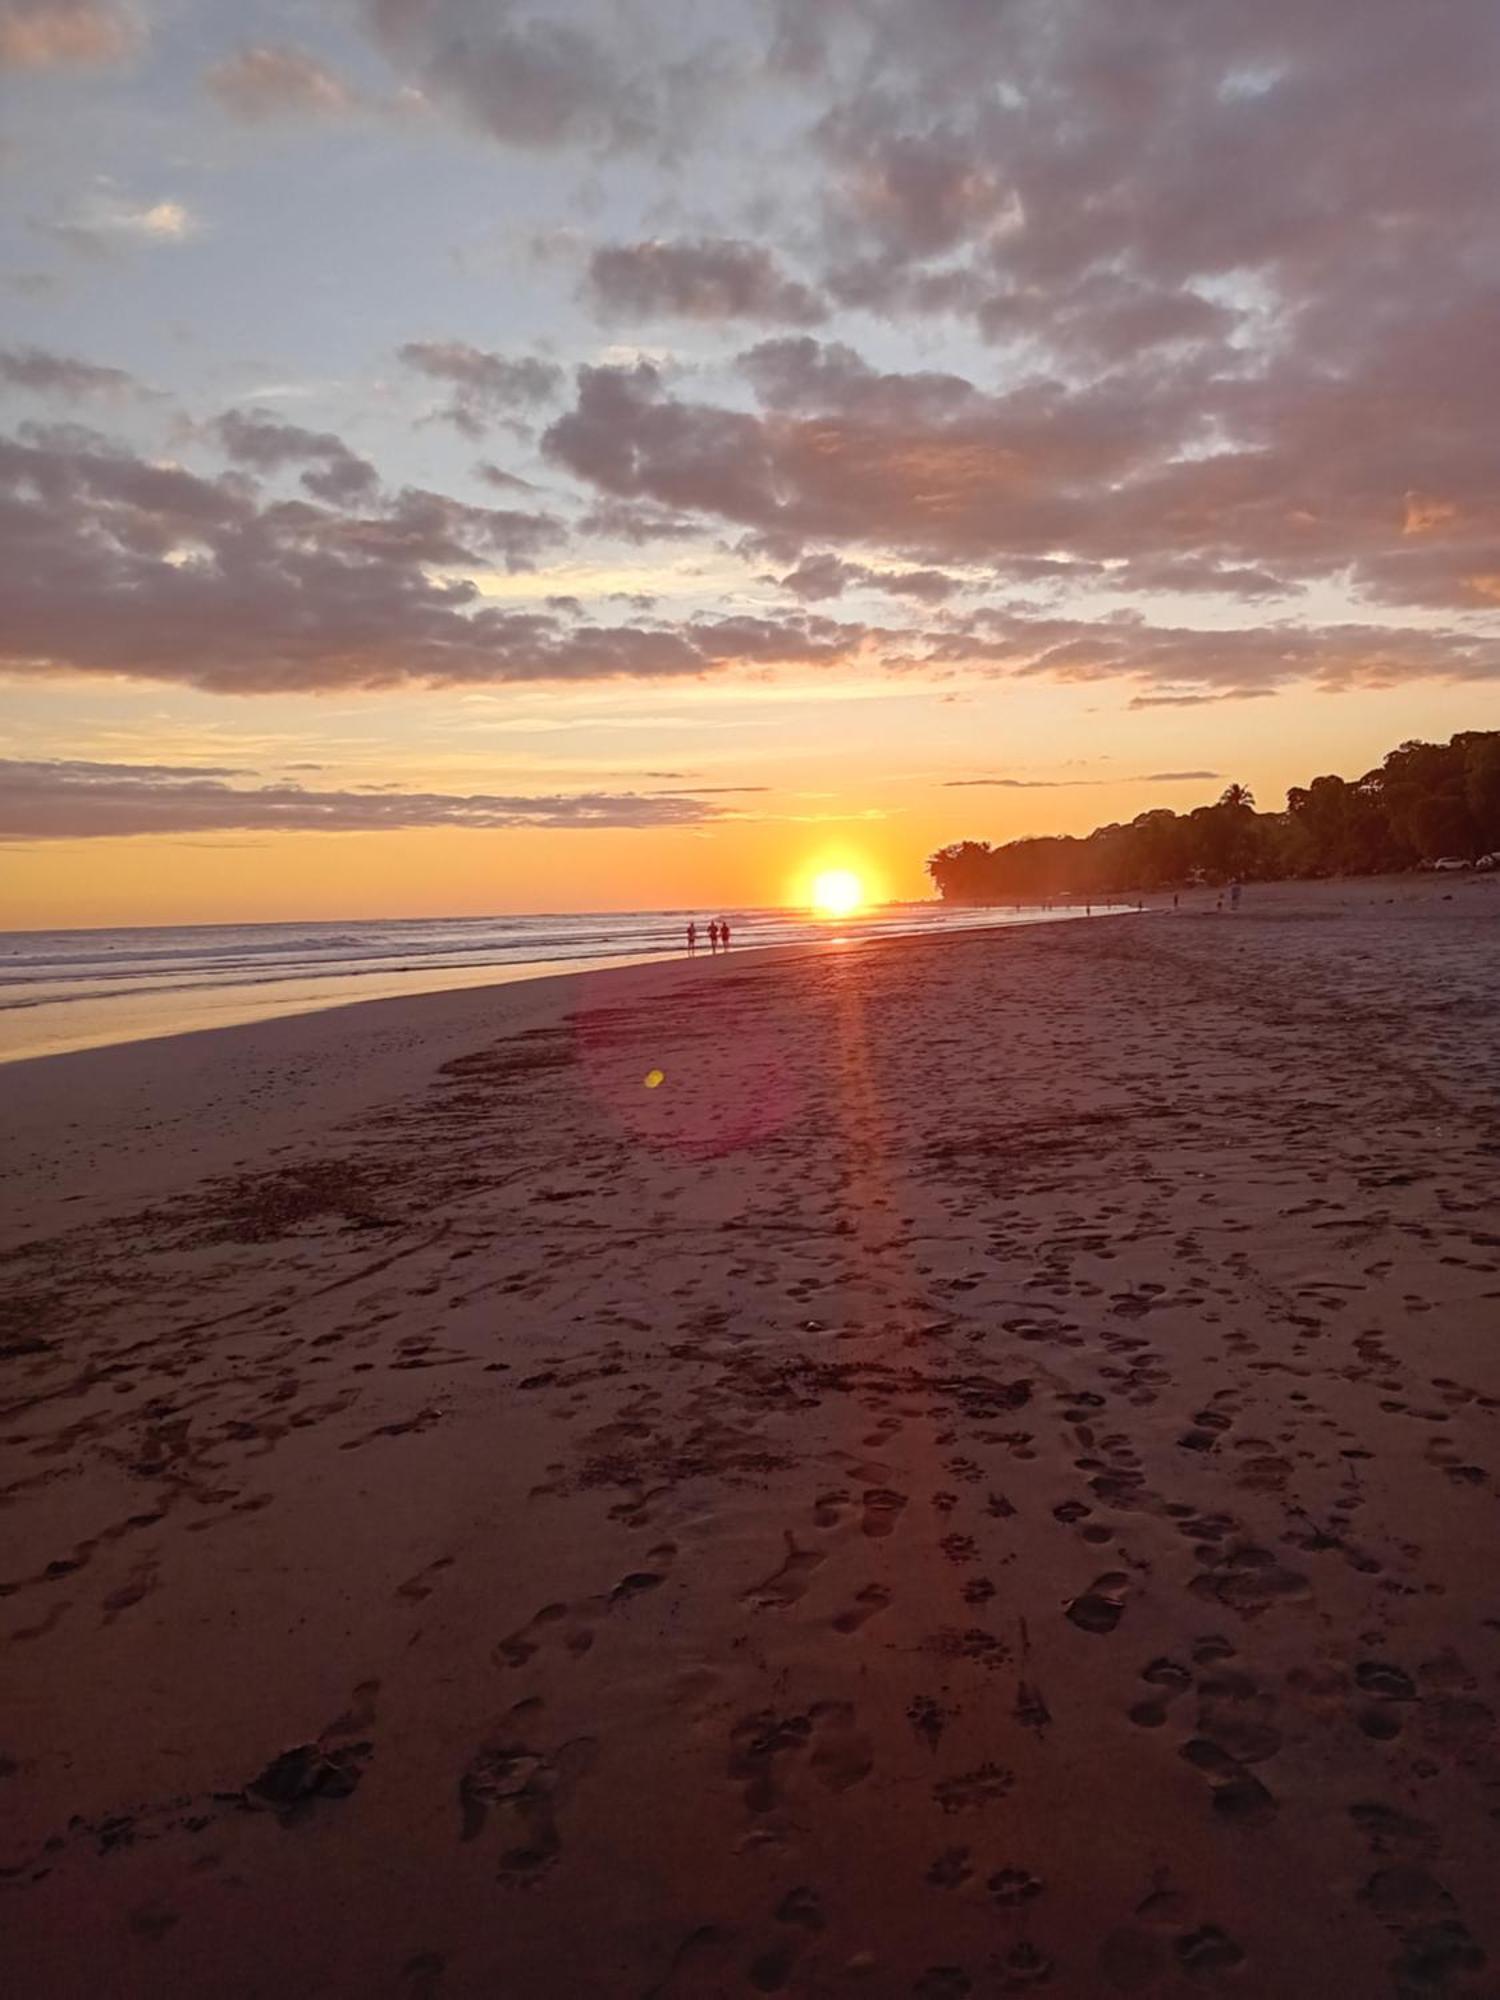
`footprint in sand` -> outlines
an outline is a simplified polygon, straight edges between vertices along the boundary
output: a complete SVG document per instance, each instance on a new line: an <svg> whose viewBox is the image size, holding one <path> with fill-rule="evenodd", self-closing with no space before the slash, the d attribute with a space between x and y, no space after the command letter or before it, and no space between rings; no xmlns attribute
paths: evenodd
<svg viewBox="0 0 1500 2000"><path fill-rule="evenodd" d="M941 1810L947 1814L983 1809L1005 1798L1014 1786L1014 1772L992 1762L985 1762L969 1772L936 1782L933 1787L933 1795Z"/></svg>
<svg viewBox="0 0 1500 2000"><path fill-rule="evenodd" d="M1179 1448L1203 1452L1212 1451L1219 1441L1220 1434L1230 1428L1233 1419L1223 1412L1207 1409L1196 1413L1192 1420L1192 1427L1177 1439Z"/></svg>
<svg viewBox="0 0 1500 2000"><path fill-rule="evenodd" d="M811 1932L821 1931L826 1926L826 1919L818 1893L813 1887L802 1885L789 1890L782 1900L775 1913L777 1921L796 1926Z"/></svg>
<svg viewBox="0 0 1500 2000"><path fill-rule="evenodd" d="M758 1609L788 1608L805 1594L813 1574L826 1559L824 1552L798 1548L790 1530L784 1532L787 1554L780 1568L769 1577L745 1593L742 1601Z"/></svg>
<svg viewBox="0 0 1500 2000"><path fill-rule="evenodd" d="M829 1701L815 1704L811 1712L813 1723L812 1769L826 1788L835 1791L848 1789L865 1778L873 1767L874 1753L871 1739L855 1726L855 1708L851 1702Z"/></svg>
<svg viewBox="0 0 1500 2000"><path fill-rule="evenodd" d="M1272 1721L1276 1704L1251 1675L1221 1668L1199 1682L1198 1732L1244 1765L1263 1762L1278 1753L1283 1737Z"/></svg>
<svg viewBox="0 0 1500 2000"><path fill-rule="evenodd" d="M930 1695L915 1695L907 1707L907 1718L916 1732L934 1751L937 1747L946 1724L957 1712Z"/></svg>
<svg viewBox="0 0 1500 2000"><path fill-rule="evenodd" d="M1245 1958L1245 1952L1238 1942L1216 1925L1208 1924L1178 1938L1174 1948L1179 1963L1193 1978L1207 1978L1240 1966Z"/></svg>
<svg viewBox="0 0 1500 2000"><path fill-rule="evenodd" d="M1269 1550L1242 1543L1215 1557L1211 1566L1192 1579L1189 1587L1196 1595L1213 1599L1248 1618L1264 1612L1275 1605L1306 1600L1310 1595L1309 1579L1282 1566Z"/></svg>
<svg viewBox="0 0 1500 2000"><path fill-rule="evenodd" d="M1204 1773L1212 1788L1214 1811L1246 1825L1263 1824L1275 1815L1278 1806L1273 1794L1221 1745L1206 1739L1194 1738L1182 1746L1180 1753L1184 1760Z"/></svg>
<svg viewBox="0 0 1500 2000"><path fill-rule="evenodd" d="M1192 1675L1186 1667L1163 1657L1152 1661L1142 1672L1141 1678L1159 1692L1133 1704L1128 1711L1128 1720L1142 1728L1157 1728L1166 1723L1170 1702L1192 1685Z"/></svg>
<svg viewBox="0 0 1500 2000"><path fill-rule="evenodd" d="M568 1653L578 1658L591 1651L596 1639L595 1625L612 1611L662 1586L677 1552L676 1544L666 1541L646 1552L650 1568L631 1572L617 1582L607 1594L573 1603L559 1601L543 1606L528 1623L497 1643L492 1656L496 1663L518 1668L529 1662L555 1633Z"/></svg>
<svg viewBox="0 0 1500 2000"><path fill-rule="evenodd" d="M1429 1858L1436 1853L1440 1844L1440 1836L1434 1827L1401 1809L1376 1802L1359 1802L1349 1807L1349 1816L1374 1855L1414 1859Z"/></svg>
<svg viewBox="0 0 1500 2000"><path fill-rule="evenodd" d="M561 1628L562 1641L568 1651L576 1657L581 1656L593 1647L595 1636L592 1626L586 1619L574 1616L572 1609L566 1602L555 1602L542 1607L525 1626L498 1642L493 1657L511 1667L522 1667L536 1655L552 1628Z"/></svg>
<svg viewBox="0 0 1500 2000"><path fill-rule="evenodd" d="M1042 1894L1044 1887L1042 1880L1024 1868L1008 1867L998 1871L988 1879L987 1888L994 1903L1001 1908L1019 1907Z"/></svg>
<svg viewBox="0 0 1500 2000"><path fill-rule="evenodd" d="M978 1552L976 1543L972 1537L957 1533L951 1533L941 1539L939 1546L949 1561L957 1565L965 1565L977 1560Z"/></svg>
<svg viewBox="0 0 1500 2000"><path fill-rule="evenodd" d="M926 1871L925 1879L930 1886L955 1890L972 1878L971 1851L968 1847L953 1847L944 1850L937 1856Z"/></svg>
<svg viewBox="0 0 1500 2000"><path fill-rule="evenodd" d="M1129 1578L1124 1572L1111 1571L1099 1576L1086 1593L1067 1602L1064 1612L1068 1619L1082 1630L1096 1634L1108 1634L1117 1627L1122 1617L1129 1585Z"/></svg>
<svg viewBox="0 0 1500 2000"><path fill-rule="evenodd" d="M908 1504L907 1496L886 1488L871 1488L863 1494L864 1513L861 1525L864 1534L873 1537L885 1537L892 1533L900 1516Z"/></svg>
<svg viewBox="0 0 1500 2000"><path fill-rule="evenodd" d="M593 1766L597 1752L597 1739L581 1736L543 1754L515 1741L486 1746L475 1754L459 1783L462 1841L473 1841L483 1832L491 1810L505 1814L511 1830L523 1836L518 1844L505 1850L499 1865L502 1878L523 1881L533 1879L551 1864L561 1847L556 1814L578 1780Z"/></svg>
<svg viewBox="0 0 1500 2000"><path fill-rule="evenodd" d="M837 1615L832 1622L834 1630L842 1634L852 1634L890 1605L893 1594L887 1587L872 1582L857 1593L853 1605Z"/></svg>
<svg viewBox="0 0 1500 2000"><path fill-rule="evenodd" d="M439 1558L397 1587L395 1595L399 1598L419 1603L431 1595L442 1572L453 1565L455 1559L452 1555Z"/></svg>
<svg viewBox="0 0 1500 2000"><path fill-rule="evenodd" d="M728 1776L744 1786L744 1801L751 1814L765 1814L779 1802L786 1765L807 1750L812 1773L830 1790L842 1791L861 1781L874 1766L872 1740L856 1727L854 1705L846 1702L830 1701L814 1704L808 1712L783 1716L767 1709L743 1718L732 1730Z"/></svg>
<svg viewBox="0 0 1500 2000"><path fill-rule="evenodd" d="M780 1799L780 1761L805 1749L812 1730L811 1718L804 1714L784 1716L764 1709L741 1719L731 1731L728 1776L742 1785L745 1808L754 1815L769 1812Z"/></svg>

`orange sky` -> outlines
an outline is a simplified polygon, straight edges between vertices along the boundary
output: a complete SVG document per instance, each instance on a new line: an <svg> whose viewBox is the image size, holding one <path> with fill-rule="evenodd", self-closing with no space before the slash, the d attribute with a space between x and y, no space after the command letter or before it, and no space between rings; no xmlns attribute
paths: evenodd
<svg viewBox="0 0 1500 2000"><path fill-rule="evenodd" d="M0 868L0 928L19 928L626 908L739 908L804 900L812 874L825 867L855 868L873 896L919 897L931 892L921 864L934 848L958 837L1005 839L1032 832L1079 831L1162 804L1184 811L1213 797L1230 778L1250 784L1263 806L1280 806L1287 786L1329 769L1357 775L1404 737L1500 725L1500 692L1475 688L1395 690L1143 715L1126 712L1115 694L1073 687L1027 690L1033 714L1017 717L1008 691L967 690L961 703L903 698L894 717L880 700L796 704L799 740L760 750L753 771L767 792L723 800L734 816L706 826L637 829L416 829L384 833L254 833L41 842L7 847ZM452 748L436 767L425 754L406 782L458 791L504 783L477 752ZM930 768L939 760L953 777L1012 774L1028 788L954 787ZM1137 773L1206 769L1222 775L1189 783L1132 783ZM961 756L970 742L1008 746L1008 754ZM782 711L759 686L749 703ZM725 783L738 774L733 760L712 774ZM357 784L364 766L356 760L340 775ZM370 718L385 727L390 717L372 700ZM201 754L212 757L219 739L210 732ZM727 733L698 726L701 743Z"/></svg>

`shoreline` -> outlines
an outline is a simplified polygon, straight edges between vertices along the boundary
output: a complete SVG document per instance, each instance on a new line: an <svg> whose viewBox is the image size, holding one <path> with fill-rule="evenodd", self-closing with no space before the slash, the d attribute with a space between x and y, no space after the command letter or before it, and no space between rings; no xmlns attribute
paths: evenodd
<svg viewBox="0 0 1500 2000"><path fill-rule="evenodd" d="M8 1029L21 1039L0 1045L0 1067L135 1042L245 1026L345 1007L673 962L688 955L675 935L670 945L587 954L555 952L512 962L500 957L483 963L329 970L307 967L216 980L187 977L167 985L114 988L96 996L88 984L60 999L23 1000L0 1008L0 1037ZM910 936L947 936L978 930L1017 928L1093 915L1093 911L1038 905L985 919L972 911L929 909L927 921L903 930L884 906L848 927L799 920L794 913L757 911L741 919L734 953L823 946L833 941L826 933L841 930L840 942L860 944ZM1121 914L1130 906L1104 906L1097 914ZM279 931L299 927L270 924L246 928ZM7 990L4 963L0 958L0 994ZM168 934L191 937L198 926ZM164 1029L154 1024L164 1017L173 1023ZM712 957L705 938L701 959ZM640 913L643 922L661 913ZM92 1019L104 1025L78 1026Z"/></svg>

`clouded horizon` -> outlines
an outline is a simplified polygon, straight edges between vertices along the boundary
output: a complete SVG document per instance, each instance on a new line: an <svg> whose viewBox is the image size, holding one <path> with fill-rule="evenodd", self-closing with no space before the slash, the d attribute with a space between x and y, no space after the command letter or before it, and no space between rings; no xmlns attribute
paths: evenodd
<svg viewBox="0 0 1500 2000"><path fill-rule="evenodd" d="M924 855L947 839L1075 830L1247 781L1265 804L1323 769L1355 776L1401 739L1500 725L1500 214L1500 13L1490 0L1257 0L637 0L351 0L181 7L164 0L0 0L5 180L0 209L0 668L3 924L779 901L814 863L859 864L886 893L921 894ZM221 849L171 838L253 831Z"/></svg>

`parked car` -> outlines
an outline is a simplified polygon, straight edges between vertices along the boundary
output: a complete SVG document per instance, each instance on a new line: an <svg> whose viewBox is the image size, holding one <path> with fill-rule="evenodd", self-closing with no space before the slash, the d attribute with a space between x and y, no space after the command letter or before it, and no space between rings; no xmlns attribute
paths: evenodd
<svg viewBox="0 0 1500 2000"><path fill-rule="evenodd" d="M1490 852L1479 857L1474 865L1477 870L1486 872L1500 869L1500 852Z"/></svg>
<svg viewBox="0 0 1500 2000"><path fill-rule="evenodd" d="M1443 857L1434 860L1428 865L1432 872L1458 872L1467 871L1473 864L1466 859L1459 857Z"/></svg>

